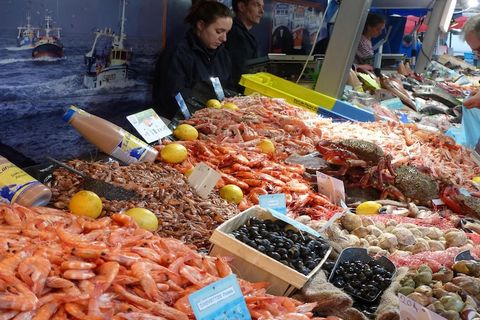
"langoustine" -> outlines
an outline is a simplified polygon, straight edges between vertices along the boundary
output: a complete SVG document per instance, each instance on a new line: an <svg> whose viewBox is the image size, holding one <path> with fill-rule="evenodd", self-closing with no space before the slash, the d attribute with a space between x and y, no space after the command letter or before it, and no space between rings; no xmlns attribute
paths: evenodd
<svg viewBox="0 0 480 320"><path fill-rule="evenodd" d="M10 317L44 319L165 319L185 320L194 318L187 295L231 273L230 269L223 259L205 256L194 251L179 241L171 238L161 238L138 228L130 217L113 213L108 225L103 226L102 233L94 233L90 241L80 241L94 232L81 226L84 219L54 209L44 208L28 208L17 205L0 204L0 238L8 240L7 248L0 251L0 264L4 267L0 271L0 312ZM255 319L261 316L265 319L281 318L310 319L315 304L303 304L293 299L265 294L266 283L253 284L243 280L239 281L250 311ZM110 236L119 231L127 241L111 243ZM22 224L14 226L9 225L6 215L15 215ZM33 228L36 232L26 236L21 232L27 228ZM19 230L18 235L11 238L12 234L1 230ZM160 259L153 258L149 252L155 252ZM49 219L49 224L37 223ZM66 273L75 276L65 277ZM150 249L145 251L134 248Z"/></svg>

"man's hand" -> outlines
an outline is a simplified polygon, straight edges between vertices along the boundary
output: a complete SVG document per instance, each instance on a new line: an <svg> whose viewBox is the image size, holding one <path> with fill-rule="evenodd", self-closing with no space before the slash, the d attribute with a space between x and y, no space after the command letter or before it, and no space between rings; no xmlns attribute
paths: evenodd
<svg viewBox="0 0 480 320"><path fill-rule="evenodd" d="M480 108L480 90L478 93L473 96L472 96L463 102L463 105L467 108Z"/></svg>

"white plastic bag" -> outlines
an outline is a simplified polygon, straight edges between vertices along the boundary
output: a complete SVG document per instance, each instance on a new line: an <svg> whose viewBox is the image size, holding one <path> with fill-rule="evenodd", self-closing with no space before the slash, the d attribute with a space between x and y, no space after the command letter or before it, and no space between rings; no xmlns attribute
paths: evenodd
<svg viewBox="0 0 480 320"><path fill-rule="evenodd" d="M462 126L464 131L465 141L465 146L469 148L474 149L480 141L480 108L475 108L469 109L465 107L462 107Z"/></svg>

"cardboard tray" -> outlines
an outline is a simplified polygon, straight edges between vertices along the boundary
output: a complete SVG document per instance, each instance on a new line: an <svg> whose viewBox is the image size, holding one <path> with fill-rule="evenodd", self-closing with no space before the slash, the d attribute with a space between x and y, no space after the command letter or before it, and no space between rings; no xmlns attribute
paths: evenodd
<svg viewBox="0 0 480 320"><path fill-rule="evenodd" d="M277 217L291 225L297 230L303 232L308 232L313 238L318 238L319 234L313 230L279 213L254 206L223 223L212 234L210 241L213 244L210 251L210 255L233 257L234 259L230 264L233 270L239 277L252 282L259 282L266 281L270 283L267 292L272 294L289 296L298 289L302 288L311 277L318 272L323 264L327 259L332 249L331 246L319 264L306 276L245 244L234 237L231 232L246 224L250 217L255 217L262 220L277 220Z"/></svg>

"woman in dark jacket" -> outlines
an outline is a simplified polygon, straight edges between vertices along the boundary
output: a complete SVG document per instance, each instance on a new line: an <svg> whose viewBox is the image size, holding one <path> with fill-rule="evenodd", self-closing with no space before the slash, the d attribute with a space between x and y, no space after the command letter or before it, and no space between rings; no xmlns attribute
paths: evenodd
<svg viewBox="0 0 480 320"><path fill-rule="evenodd" d="M179 109L174 97L180 92L185 100L192 95L192 89L201 82L207 83L211 86L210 77L218 77L222 85L226 87L231 85L231 61L228 53L223 45L232 26L232 11L224 5L215 1L198 1L191 9L185 20L191 27L183 39L176 46L167 48L160 56L156 67L154 88L154 100L157 112L162 116L171 119Z"/></svg>

